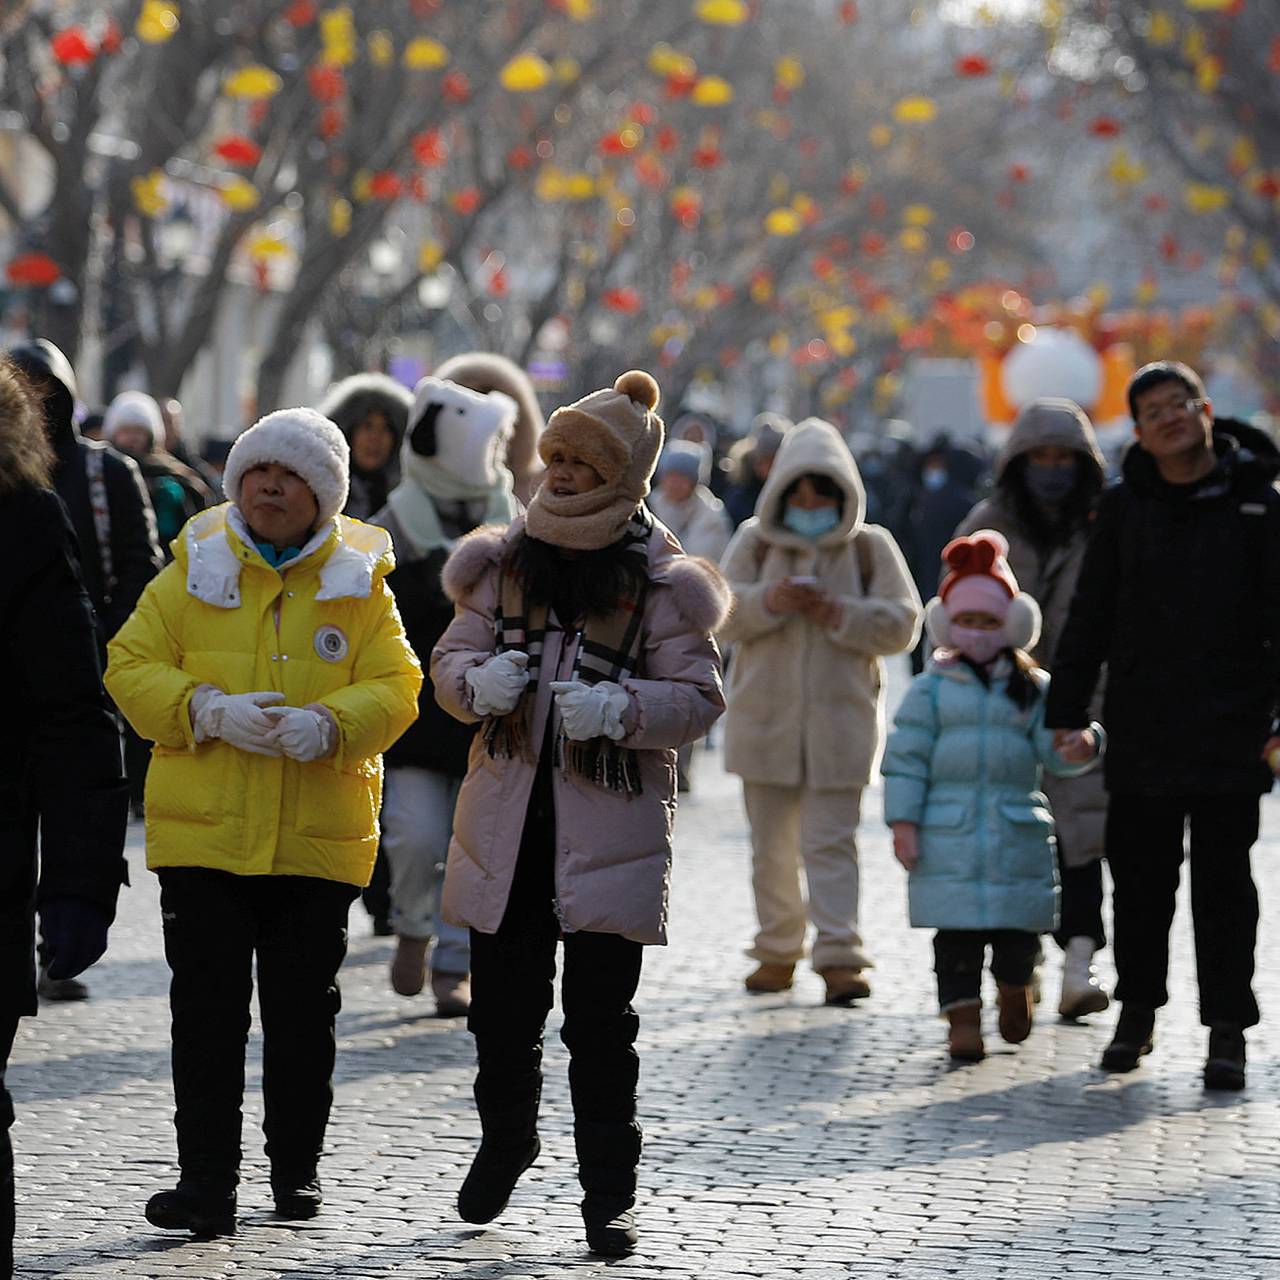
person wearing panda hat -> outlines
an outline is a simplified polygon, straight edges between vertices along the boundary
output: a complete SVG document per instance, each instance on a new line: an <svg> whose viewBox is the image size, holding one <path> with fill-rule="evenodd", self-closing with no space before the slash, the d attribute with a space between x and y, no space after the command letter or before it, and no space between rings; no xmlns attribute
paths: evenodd
<svg viewBox="0 0 1280 1280"><path fill-rule="evenodd" d="M980 988L988 945L998 994L1000 1036L1010 1044L1025 1041L1033 1024L1032 975L1039 951L1039 934L1056 927L1058 892L1052 817L1040 786L1044 769L1061 777L1085 773L1096 764L1103 744L1097 724L1065 737L1057 751L1044 719L1049 678L1027 654L1038 636L1041 615L1033 598L1021 592L1007 561L1008 543L993 529L953 540L942 553L946 578L926 610L926 626L937 649L900 704L883 762L885 819L892 830L895 856L907 871L910 923L935 930L934 955L940 1008L949 1023L950 1057L969 1062L983 1057Z"/></svg>
<svg viewBox="0 0 1280 1280"><path fill-rule="evenodd" d="M388 532L339 515L348 490L348 446L335 424L309 408L271 412L237 439L228 456L224 486L230 501L193 517L173 544L174 559L147 588L136 610L110 643L106 688L140 736L155 742L146 791L146 861L159 877L166 960L170 969L179 1184L150 1198L145 1215L154 1226L210 1235L235 1231L245 1057L255 960L263 1036L264 1127L276 1213L289 1220L314 1216L323 1201L316 1172L332 1100L338 970L345 953L348 906L369 877L377 847L382 754L415 718L422 676L386 581L394 564Z"/></svg>
<svg viewBox="0 0 1280 1280"><path fill-rule="evenodd" d="M480 724L458 800L444 888L444 917L471 929L472 999L469 1021L479 1057L475 1092L482 1142L457 1199L463 1220L484 1224L502 1213L520 1176L537 1158L543 1027L553 1002L557 944L563 936L562 1000L584 1225L590 1250L607 1255L629 1254L637 1242L634 1212L641 1133L637 1120L638 1018L633 1007L644 945L666 943L677 749L703 736L724 708L719 657L713 635L728 611L729 589L714 565L688 557L643 505L663 438L656 381L638 370L554 413L537 446L547 470L526 514L504 528L485 527L463 539L445 566L444 583L457 613L432 654L431 674L438 703L465 724Z"/></svg>
<svg viewBox="0 0 1280 1280"><path fill-rule="evenodd" d="M504 464L517 412L516 403L500 391L481 394L446 380L427 376L417 384L399 461L403 479L371 522L386 529L392 538L397 567L388 578L414 650L424 661L452 619L454 609L441 584L441 572L458 539L482 524L507 524L517 512L512 476ZM432 991L439 1016L461 1017L469 1007L469 939L467 930L440 919L439 904L456 797L465 773L474 726L461 724L438 705L429 679L419 695L419 718L386 754L386 792L382 816L382 846L390 869L391 923L398 940L390 972L392 988L401 996L417 996L426 984L428 949L435 940L430 966Z"/></svg>

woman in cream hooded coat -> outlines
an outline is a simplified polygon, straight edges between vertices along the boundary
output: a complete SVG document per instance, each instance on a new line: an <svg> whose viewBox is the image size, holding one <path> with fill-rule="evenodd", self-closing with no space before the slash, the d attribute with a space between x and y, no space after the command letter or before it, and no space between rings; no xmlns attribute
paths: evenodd
<svg viewBox="0 0 1280 1280"><path fill-rule="evenodd" d="M916 641L922 608L901 553L885 529L864 525L865 495L853 458L835 428L812 418L788 431L751 519L741 525L721 565L734 593L734 608L719 637L735 646L727 697L725 768L742 777L753 848L753 884L759 927L750 955L760 963L745 983L752 992L789 989L796 963L804 955L807 920L817 928L812 965L825 979L828 1003L844 1004L871 993L862 971L872 964L858 930L859 869L855 837L863 789L870 780L883 740L883 656L907 651ZM799 877L802 861L808 884L807 914Z"/></svg>

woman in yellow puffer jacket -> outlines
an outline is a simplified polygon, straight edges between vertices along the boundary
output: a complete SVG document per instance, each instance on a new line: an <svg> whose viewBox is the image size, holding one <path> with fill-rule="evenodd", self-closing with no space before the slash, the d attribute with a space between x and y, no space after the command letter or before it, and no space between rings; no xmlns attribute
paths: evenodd
<svg viewBox="0 0 1280 1280"><path fill-rule="evenodd" d="M291 409L269 414L237 440L228 457L224 486L230 502L194 517L173 545L175 559L150 586L109 647L108 689L138 734L155 742L146 792L147 860L160 879L166 957L172 970L173 1064L180 1180L177 1189L152 1196L145 1215L156 1226L216 1235L234 1232L246 1042L255 954L264 1041L264 1126L276 1212L287 1218L313 1217L322 1203L316 1171L331 1103L338 970L345 955L347 907L369 878L377 847L383 753L414 719L421 674L385 580L394 563L387 533L338 514L348 493L349 447L334 424L313 410Z"/></svg>

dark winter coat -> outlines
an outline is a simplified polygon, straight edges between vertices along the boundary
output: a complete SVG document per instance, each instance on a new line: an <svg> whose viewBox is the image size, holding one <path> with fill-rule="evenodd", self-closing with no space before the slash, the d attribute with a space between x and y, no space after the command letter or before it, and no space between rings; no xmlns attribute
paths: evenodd
<svg viewBox="0 0 1280 1280"><path fill-rule="evenodd" d="M419 557L389 507L384 509L370 522L387 530L392 539L396 567L386 580L395 597L410 645L426 670L432 651L454 618L454 605L445 593L440 577L452 547L443 547ZM419 717L383 756L387 767L406 766L423 768L458 778L465 777L475 725L462 723L438 705L429 675L424 679L418 702ZM457 533L469 532L474 523Z"/></svg>
<svg viewBox="0 0 1280 1280"><path fill-rule="evenodd" d="M108 445L81 439L73 421L76 390L73 372L59 348L42 339L10 352L12 361L47 388L43 404L46 428L57 457L53 485L67 509L78 545L84 584L101 624L104 639L109 639L130 615L148 582L156 575L163 563L153 512L146 486L137 465ZM89 471L90 454L95 451L100 459L107 502L111 572L107 573L92 504Z"/></svg>
<svg viewBox="0 0 1280 1280"><path fill-rule="evenodd" d="M1280 684L1280 495L1273 485L1280 470L1280 453L1264 434L1246 426L1219 427L1214 431L1215 471L1193 485L1173 486L1161 479L1152 456L1136 445L1125 456L1122 480L1103 495L1065 629L1052 662L1053 680L1045 720L1050 727L1077 728L1089 723L1088 705L1104 662L1109 674L1103 713L1110 740L1104 766L1111 793L1158 795L1261 793L1270 787L1271 773L1259 758L1275 715Z"/></svg>
<svg viewBox="0 0 1280 1280"><path fill-rule="evenodd" d="M75 538L63 506L52 491L26 488L0 498L0 544L10 551L0 562L0 658L6 672L6 710L0 722L0 1017L35 1013L34 916L37 903L66 897L89 901L113 918L118 888L126 879L123 853L129 796L122 775L119 736L102 687L95 622L77 564Z"/></svg>

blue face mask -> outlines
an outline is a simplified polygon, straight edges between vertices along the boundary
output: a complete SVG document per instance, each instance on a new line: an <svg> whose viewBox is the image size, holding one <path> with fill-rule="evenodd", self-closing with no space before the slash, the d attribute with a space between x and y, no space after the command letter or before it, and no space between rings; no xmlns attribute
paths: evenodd
<svg viewBox="0 0 1280 1280"><path fill-rule="evenodd" d="M1077 475L1077 465L1073 462L1048 465L1030 463L1025 470L1026 487L1032 496L1042 502L1053 504L1063 501L1070 495L1075 486Z"/></svg>
<svg viewBox="0 0 1280 1280"><path fill-rule="evenodd" d="M841 516L838 508L833 506L814 509L805 509L790 505L785 510L782 523L784 527L808 539L815 539L834 529L840 524Z"/></svg>

